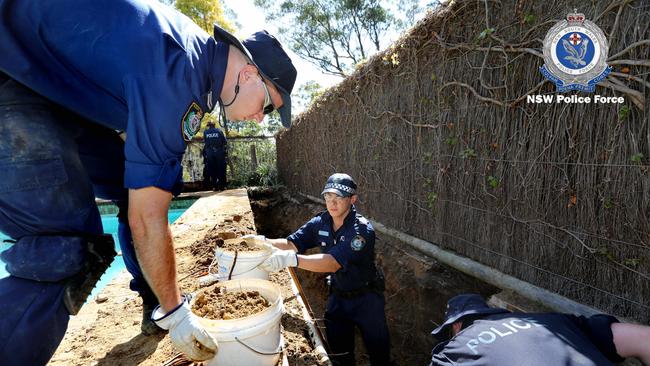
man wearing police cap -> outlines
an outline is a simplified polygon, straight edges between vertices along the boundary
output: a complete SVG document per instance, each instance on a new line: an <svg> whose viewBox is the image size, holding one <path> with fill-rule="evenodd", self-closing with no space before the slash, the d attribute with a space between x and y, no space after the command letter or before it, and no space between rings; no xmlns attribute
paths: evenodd
<svg viewBox="0 0 650 366"><path fill-rule="evenodd" d="M637 357L646 365L650 365L650 327L636 324L620 323L615 317L605 314L595 314L588 317L557 313L513 313L504 309L489 307L483 298L477 294L462 294L451 298L448 302L444 322L432 332L441 342L433 348L431 366L488 366L492 365L509 366L544 366L551 365L574 366L604 366L622 362L625 357Z"/></svg>
<svg viewBox="0 0 650 366"><path fill-rule="evenodd" d="M132 289L154 294L145 298L144 315L160 303L151 320L168 331L174 346L194 360L213 358L218 346L190 311L187 299L181 294L176 275L174 248L167 215L172 196L179 194L182 183L182 156L190 139L199 131L202 117L219 103L228 120L262 120L266 114L278 109L283 124L289 128L291 112L290 96L296 77L296 69L278 41L266 31L257 32L242 42L216 25L211 36L178 11L155 0L19 0L0 0L0 165L3 173L0 191L0 230L16 241L2 256L10 276L0 280L0 363L16 365L45 365L64 336L70 316L76 314L116 253L111 235L104 235L95 197L128 203L128 213L122 213L120 243L126 264L137 285Z"/></svg>
<svg viewBox="0 0 650 366"><path fill-rule="evenodd" d="M356 191L357 185L349 175L338 173L329 177L322 193L327 209L313 218L299 229L285 239L266 239L261 236L253 236L245 239L259 244L272 246L273 254L259 266L269 271L277 271L286 267L296 267L315 272L330 272L330 291L325 315L327 339L334 365L355 365L354 342L355 326L359 328L372 365L390 365L389 336L385 318L384 279L375 264L375 237L374 230L370 222L356 211L355 204L358 198ZM320 247L322 254L302 255L304 251L314 247Z"/></svg>

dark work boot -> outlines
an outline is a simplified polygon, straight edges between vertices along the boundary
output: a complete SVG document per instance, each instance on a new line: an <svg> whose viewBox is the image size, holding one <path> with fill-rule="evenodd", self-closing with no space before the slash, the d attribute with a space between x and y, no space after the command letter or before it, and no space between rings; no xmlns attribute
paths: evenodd
<svg viewBox="0 0 650 366"><path fill-rule="evenodd" d="M142 316L141 331L143 335L148 336L159 334L165 332L165 330L157 326L153 320L151 320L151 316L153 311L157 305L152 305L147 303L143 303L143 311Z"/></svg>
<svg viewBox="0 0 650 366"><path fill-rule="evenodd" d="M158 300L148 287L140 291L140 295L143 301L143 311L142 316L141 331L143 335L148 336L159 334L166 331L159 327L155 323L151 318L152 313L158 304Z"/></svg>

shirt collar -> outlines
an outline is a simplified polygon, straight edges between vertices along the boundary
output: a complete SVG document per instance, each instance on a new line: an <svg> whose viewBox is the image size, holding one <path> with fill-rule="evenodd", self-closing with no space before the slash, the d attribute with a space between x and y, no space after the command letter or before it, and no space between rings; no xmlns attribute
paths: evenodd
<svg viewBox="0 0 650 366"><path fill-rule="evenodd" d="M210 88L203 96L205 105L207 106L208 111L212 111L217 103L223 87L229 52L229 45L226 43L222 43L218 42L212 56L209 72Z"/></svg>

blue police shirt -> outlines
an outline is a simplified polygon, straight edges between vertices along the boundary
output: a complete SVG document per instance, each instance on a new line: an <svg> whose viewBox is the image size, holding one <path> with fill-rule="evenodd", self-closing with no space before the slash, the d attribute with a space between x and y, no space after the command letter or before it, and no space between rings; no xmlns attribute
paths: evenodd
<svg viewBox="0 0 650 366"><path fill-rule="evenodd" d="M332 275L332 286L341 291L354 291L366 287L376 278L376 268L374 263L375 255L374 251L375 239L374 229L369 221L357 212L353 206L346 217L342 226L334 233L332 216L326 210L316 216L291 235L286 239L294 243L300 253L314 247L320 247L321 252L332 255L342 267Z"/></svg>
<svg viewBox="0 0 650 366"><path fill-rule="evenodd" d="M205 130L204 133L205 147L206 151L211 152L223 153L223 151L225 148L227 141L222 131L219 129L212 127Z"/></svg>
<svg viewBox="0 0 650 366"><path fill-rule="evenodd" d="M545 366L552 365L575 366L606 366L623 360L616 352L611 329L611 323L617 322L616 318L606 315L596 315L588 318L580 316L556 313L532 314L507 312L503 314L489 315L477 320L470 326L462 330L448 342L439 344L433 350L431 366L447 366L451 365L478 366L498 365L503 366Z"/></svg>
<svg viewBox="0 0 650 366"><path fill-rule="evenodd" d="M182 178L181 160L187 143L199 129L201 117L213 108L208 102L208 92L217 101L221 91L228 56L228 45L218 43L184 15L157 1L133 0L98 0L86 1L64 0L0 0L0 70L36 92L90 120L115 130L127 130L125 147L126 163L124 183L127 188L154 186L170 191L179 186Z"/></svg>

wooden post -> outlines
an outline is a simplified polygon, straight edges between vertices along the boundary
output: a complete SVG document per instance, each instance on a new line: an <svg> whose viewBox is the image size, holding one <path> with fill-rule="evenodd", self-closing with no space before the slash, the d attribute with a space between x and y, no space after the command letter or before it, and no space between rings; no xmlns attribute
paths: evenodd
<svg viewBox="0 0 650 366"><path fill-rule="evenodd" d="M252 143L250 147L250 151L251 163L252 170L254 173L257 169L258 164L256 154L256 147L255 143Z"/></svg>

